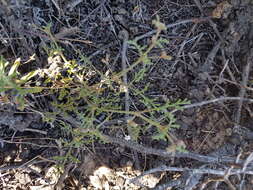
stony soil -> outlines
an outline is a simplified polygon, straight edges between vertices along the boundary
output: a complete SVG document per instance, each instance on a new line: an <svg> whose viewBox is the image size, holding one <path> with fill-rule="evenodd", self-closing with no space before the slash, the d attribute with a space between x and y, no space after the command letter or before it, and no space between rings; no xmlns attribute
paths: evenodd
<svg viewBox="0 0 253 190"><path fill-rule="evenodd" d="M85 189L126 190L149 189L157 190L168 189L240 189L251 190L253 185L252 171L253 133L252 91L253 33L253 3L249 0L134 0L83 0L46 0L42 1L32 0L0 0L0 52L7 60L12 61L19 57L26 61L34 53L36 61L21 69L24 71L47 67L47 56L43 46L50 44L51 38L39 29L51 22L51 31L58 43L64 50L69 59L77 58L77 51L90 58L93 63L100 63L103 58L108 57L110 64L96 64L97 69L104 71L108 69L120 71L121 53L123 43L122 32L127 31L130 39L139 39L140 43L147 44L150 39L149 32L153 30L152 20L158 15L161 21L169 27L161 36L171 41L164 49L168 55L173 56L171 60L157 60L139 86L150 83L149 95L163 97L171 100L188 99L192 104L203 103L199 106L193 106L176 113L180 129L175 129L171 132L185 143L188 153L178 153L173 157L154 150L166 149L167 143L160 141L153 141L147 136L143 135L139 141L140 146L153 148L150 152L146 149L146 153L135 145L128 145L116 140L106 144L96 142L75 152L80 162L75 164L70 163L63 166L65 172L60 175L55 167L55 162L52 157L64 154L60 148L59 141L64 132L58 126L54 127L43 121L39 115L26 110L22 113L17 113L16 106L0 101L0 189L27 189L31 190L68 189ZM41 97L36 100L37 108L46 112L51 109L47 98ZM135 52L130 49L127 53L130 62L136 58ZM228 99L235 96L239 99ZM211 99L214 103L207 103ZM234 172L241 172L237 176Z"/></svg>

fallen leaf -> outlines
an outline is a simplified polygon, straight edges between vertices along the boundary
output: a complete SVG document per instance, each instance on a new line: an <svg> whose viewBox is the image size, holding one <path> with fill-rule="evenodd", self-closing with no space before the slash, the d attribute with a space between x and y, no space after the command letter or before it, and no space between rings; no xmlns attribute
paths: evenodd
<svg viewBox="0 0 253 190"><path fill-rule="evenodd" d="M212 15L213 18L227 18L230 12L231 12L232 7L233 6L226 1L222 1L224 2L219 3L215 9L213 10Z"/></svg>

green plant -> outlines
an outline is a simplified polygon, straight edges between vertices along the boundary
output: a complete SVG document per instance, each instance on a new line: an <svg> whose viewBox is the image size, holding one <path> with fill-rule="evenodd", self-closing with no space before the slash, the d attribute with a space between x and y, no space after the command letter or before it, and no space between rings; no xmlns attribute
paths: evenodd
<svg viewBox="0 0 253 190"><path fill-rule="evenodd" d="M20 67L21 62L20 58L15 60L15 61L12 65L1 56L0 59L0 91L2 98L5 97L5 99L9 99L5 96L5 92L8 91L10 95L14 97L14 101L18 106L19 110L23 110L25 106L25 102L24 98L27 94L32 93L37 93L42 91L42 88L38 87L32 87L28 84L30 79L38 74L38 70L32 71L22 76L21 75L18 71L19 65ZM26 63L34 59L33 55Z"/></svg>
<svg viewBox="0 0 253 190"><path fill-rule="evenodd" d="M29 93L35 93L45 91L49 94L53 94L56 98L49 103L55 108L53 113L41 111L45 121L52 123L57 123L63 127L66 132L66 137L62 139L61 146L68 149L66 156L57 159L66 162L69 160L74 161L71 150L93 142L95 140L104 141L103 134L103 123L127 115L129 116L126 127L128 127L129 136L132 140L137 141L141 134L145 133L153 127L155 131L152 135L153 139L159 139L168 141L170 145L167 150L173 152L177 149L183 149L185 145L170 133L170 129L179 126L175 123L176 118L169 110L174 109L180 110L182 105L189 103L187 100L178 100L174 102L166 101L151 97L146 94L149 89L149 83L141 90L138 89L138 83L145 78L146 73L152 64L152 60L155 58L172 59L163 50L163 45L169 42L159 37L161 32L167 28L158 19L154 23L157 29L149 45L143 46L139 45L136 41L130 41L127 43L137 50L139 57L126 69L118 73L106 72L104 73L96 69L89 60L89 59L82 55L78 61L83 63L82 65L78 64L76 60L68 60L64 55L63 51L59 48L54 40L51 48L47 48L48 56L49 68L33 71L24 76L19 79L20 75L17 70L21 60L16 60L10 69L8 75L6 72L7 62L2 60L0 63L1 81L0 91L5 91L10 88L23 99ZM125 92L125 88L138 99L138 104L141 110L133 109L129 111L124 109L124 104L122 104L121 94ZM32 77L37 75L45 80L37 87L30 87ZM123 83L122 77L131 71L132 77L127 85ZM149 55L154 48L160 48L162 53L155 57ZM78 121L79 125L74 128L69 121L68 117ZM135 122L141 119L141 123ZM124 130L124 125L120 127ZM46 32L51 31L47 28Z"/></svg>
<svg viewBox="0 0 253 190"><path fill-rule="evenodd" d="M63 68L67 69L67 74L63 75L59 74L57 78L57 84L54 84L54 88L51 93L58 94L58 102L52 102L53 106L61 113L69 114L74 113L80 122L78 128L72 131L72 140L76 141L75 145L79 145L86 142L91 142L87 139L98 139L103 140L103 136L101 132L102 125L96 123L101 115L106 119L102 122L109 121L114 118L124 117L124 115L129 115L128 126L130 130L130 136L132 140L137 140L140 134L148 130L152 127L156 127L156 131L153 135L153 139L160 139L168 141L171 145L167 150L174 151L181 145L176 137L169 133L171 128L179 126L175 124L176 118L169 110L172 109L180 109L181 106L190 102L183 100L177 100L176 102L164 101L149 97L145 94L149 87L148 83L142 91L135 87L137 83L145 77L146 72L152 64L152 59L159 57L165 59L172 59L162 51L162 54L156 57L151 57L149 54L155 47L162 48L168 41L159 37L162 30L166 29L164 25L157 20L153 22L158 30L152 38L151 43L147 46L140 46L136 41L129 41L129 44L133 46L138 52L139 58L125 70L118 73L103 73L95 69L90 62L85 56L81 56L82 66L77 65L74 61L68 61L61 52L53 53L58 56L64 61ZM120 97L125 85L121 78L130 71L135 74L126 88L137 97L139 98L139 103L143 110L128 111L124 110L124 106ZM90 78L98 78L96 83L90 84ZM142 120L143 124L138 124L134 121L138 118ZM141 67L138 72L134 72L137 66ZM162 116L161 120L157 119ZM80 140L85 138L86 141Z"/></svg>

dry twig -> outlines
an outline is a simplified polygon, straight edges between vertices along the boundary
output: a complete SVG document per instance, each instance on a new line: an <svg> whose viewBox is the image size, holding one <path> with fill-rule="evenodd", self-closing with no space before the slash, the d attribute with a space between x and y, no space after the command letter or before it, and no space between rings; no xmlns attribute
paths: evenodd
<svg viewBox="0 0 253 190"><path fill-rule="evenodd" d="M122 54L121 52L122 58L122 71L123 71L127 69L127 50L128 46L127 42L129 38L129 35L127 31L125 30L122 31L123 35L123 41ZM124 73L123 78L123 86L125 94L125 111L129 112L130 108L130 98L128 86L128 80L127 73ZM139 167L140 169L140 165L137 152L134 149L133 154L134 160L136 161L138 169ZM127 124L128 134L129 135L131 136L131 131L128 125L129 124ZM125 117L127 123L128 123L129 118L129 114L126 114Z"/></svg>
<svg viewBox="0 0 253 190"><path fill-rule="evenodd" d="M250 52L249 56L247 60L247 64L244 68L243 75L242 73L243 78L242 82L242 86L247 86L248 81L249 79L249 75L251 67L252 67L253 57L252 52L253 54L253 49L251 49ZM241 99L240 100L238 103L238 109L236 117L235 122L239 124L240 122L241 117L241 113L243 102L243 100L246 94L246 88L241 88L239 95Z"/></svg>
<svg viewBox="0 0 253 190"><path fill-rule="evenodd" d="M205 17L201 18L196 18L181 20L171 24L166 25L167 30L168 29L174 27L178 25L192 23L197 23L206 22L208 19ZM140 40L151 36L157 32L157 30L153 30L151 31L146 33L142 35L138 36L133 40L138 41Z"/></svg>
<svg viewBox="0 0 253 190"><path fill-rule="evenodd" d="M210 100L205 101L192 104L183 106L180 109L182 110L191 108L198 107L213 103L227 101L240 101L253 103L253 99L244 98L238 97L221 97L219 98L218 98ZM172 113L179 111L178 109L174 109L176 110L172 110Z"/></svg>

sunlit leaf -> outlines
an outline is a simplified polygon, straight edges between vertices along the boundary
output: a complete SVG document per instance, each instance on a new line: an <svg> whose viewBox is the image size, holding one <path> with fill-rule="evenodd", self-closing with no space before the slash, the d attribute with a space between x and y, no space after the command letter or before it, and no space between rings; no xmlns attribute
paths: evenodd
<svg viewBox="0 0 253 190"><path fill-rule="evenodd" d="M27 81L38 74L39 72L39 70L35 70L33 71L32 71L27 74L23 76L22 76L20 80L22 81L20 82L26 82Z"/></svg>
<svg viewBox="0 0 253 190"><path fill-rule="evenodd" d="M12 76L12 75L16 74L17 70L17 69L21 63L20 61L22 60L19 58L18 59L17 58L9 71L8 76Z"/></svg>

